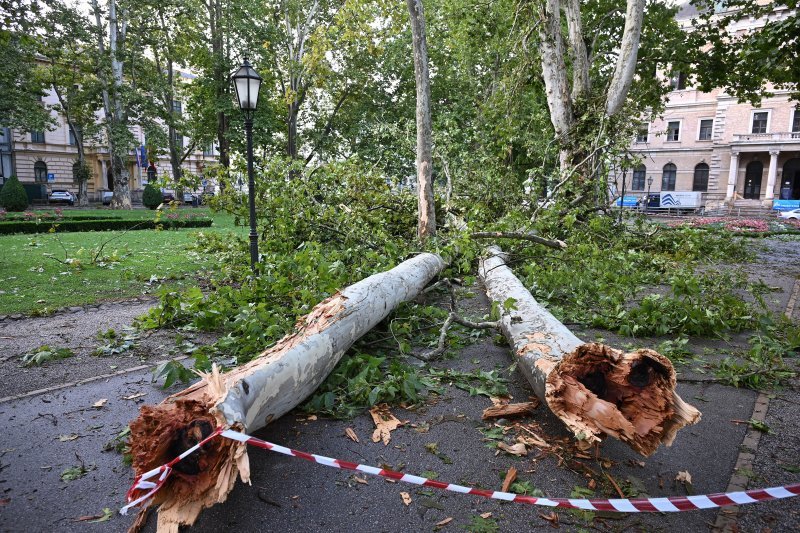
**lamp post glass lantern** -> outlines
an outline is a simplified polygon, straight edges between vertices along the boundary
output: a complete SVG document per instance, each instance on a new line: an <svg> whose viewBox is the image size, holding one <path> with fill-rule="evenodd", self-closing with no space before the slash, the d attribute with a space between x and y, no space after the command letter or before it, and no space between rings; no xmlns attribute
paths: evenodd
<svg viewBox="0 0 800 533"><path fill-rule="evenodd" d="M247 160L250 232L249 236L250 244L251 267L255 270L255 266L259 259L258 246L258 240L256 226L255 199L253 168L253 141L252 136L253 116L257 106L260 87L262 79L245 56L242 66L232 75L232 79L240 109L243 113L247 140Z"/></svg>
<svg viewBox="0 0 800 533"><path fill-rule="evenodd" d="M649 207L651 186L653 181L653 177L651 174L647 179L647 194L645 203L645 207L644 205L646 212Z"/></svg>

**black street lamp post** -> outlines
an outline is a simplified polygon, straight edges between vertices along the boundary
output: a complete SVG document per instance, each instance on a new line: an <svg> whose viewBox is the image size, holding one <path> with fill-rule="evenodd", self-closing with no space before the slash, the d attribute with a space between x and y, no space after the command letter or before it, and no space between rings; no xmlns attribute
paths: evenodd
<svg viewBox="0 0 800 533"><path fill-rule="evenodd" d="M259 259L255 204L255 192L253 172L253 140L252 136L253 116L257 106L259 91L262 79L245 57L242 66L234 73L232 77L240 109L243 113L247 140L247 160L250 232L249 236L250 244L251 267L254 271Z"/></svg>
<svg viewBox="0 0 800 533"><path fill-rule="evenodd" d="M648 211L650 200L650 192L653 179L652 175L647 177L647 194L645 204L645 211Z"/></svg>

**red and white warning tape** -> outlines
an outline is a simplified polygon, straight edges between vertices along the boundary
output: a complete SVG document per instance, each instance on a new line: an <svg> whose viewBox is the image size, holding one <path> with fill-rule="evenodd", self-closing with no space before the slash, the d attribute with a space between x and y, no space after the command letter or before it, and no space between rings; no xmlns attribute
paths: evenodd
<svg viewBox="0 0 800 533"><path fill-rule="evenodd" d="M230 439L286 455L300 458L330 467L356 471L418 485L488 498L557 508L620 512L625 513L654 512L678 512L745 504L792 497L800 495L800 483L783 486L734 492L703 495L625 499L585 499L533 497L504 492L478 489L438 481L381 468L358 464L291 449L234 431L218 428L212 435L171 462L138 477L128 493L129 504L120 510L123 515L132 507L149 499L166 481L172 466L210 440L218 435ZM150 490L148 493L134 500L134 490ZM160 474L156 483L146 481Z"/></svg>

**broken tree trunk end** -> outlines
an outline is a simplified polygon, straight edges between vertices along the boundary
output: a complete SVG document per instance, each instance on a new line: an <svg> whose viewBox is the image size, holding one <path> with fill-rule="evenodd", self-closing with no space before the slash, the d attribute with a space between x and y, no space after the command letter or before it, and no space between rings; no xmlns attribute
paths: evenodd
<svg viewBox="0 0 800 533"><path fill-rule="evenodd" d="M138 475L164 464L201 440L219 426L229 426L239 431L252 432L266 425L291 410L310 395L323 381L354 342L375 326L402 302L413 299L446 265L438 255L422 253L388 271L371 276L346 288L315 306L310 313L298 321L295 330L251 361L225 374L220 374L216 367L198 383L167 398L160 405L143 407L139 417L131 423L130 445L134 471ZM245 482L249 482L249 464L245 445L222 438L212 441L177 465L169 481L153 498L152 503L159 505L158 531L177 532L180 525L192 525L202 510L226 499L238 476ZM147 511L143 508L132 530L141 526Z"/></svg>
<svg viewBox="0 0 800 533"><path fill-rule="evenodd" d="M479 266L479 275L490 298L502 305L510 298L514 299L516 308L501 317L500 326L513 350L520 367L536 393L579 439L597 443L607 434L619 439L644 456L650 456L662 443L670 446L680 428L698 422L701 415L699 411L682 400L675 391L676 377L671 361L653 350L643 349L627 353L596 343L584 343L535 300L527 289L506 265L503 251L498 246L489 246Z"/></svg>

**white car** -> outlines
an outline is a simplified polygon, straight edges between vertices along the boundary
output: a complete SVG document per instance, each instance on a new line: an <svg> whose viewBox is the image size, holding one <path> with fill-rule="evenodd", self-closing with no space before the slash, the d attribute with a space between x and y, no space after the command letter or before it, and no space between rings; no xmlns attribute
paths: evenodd
<svg viewBox="0 0 800 533"><path fill-rule="evenodd" d="M74 195L70 192L65 190L53 190L49 196L49 202L53 203L64 202L71 206L74 205L75 199Z"/></svg>
<svg viewBox="0 0 800 533"><path fill-rule="evenodd" d="M800 208L795 209L778 213L778 218L789 219L796 219L800 220Z"/></svg>

